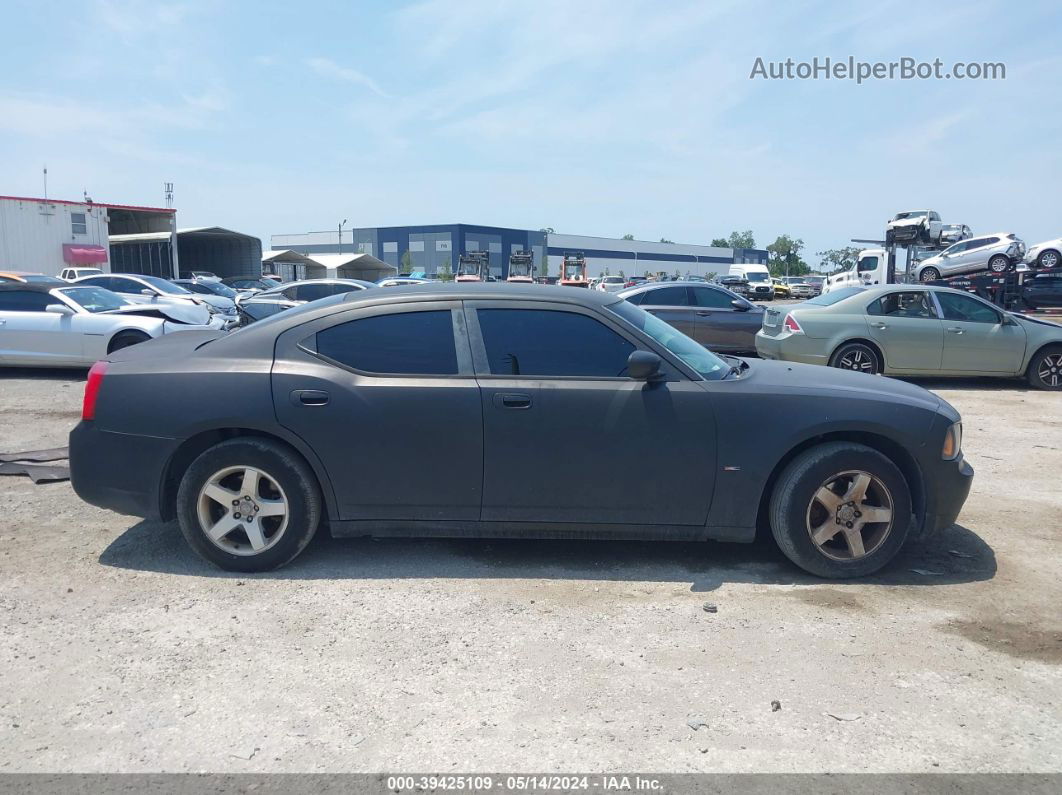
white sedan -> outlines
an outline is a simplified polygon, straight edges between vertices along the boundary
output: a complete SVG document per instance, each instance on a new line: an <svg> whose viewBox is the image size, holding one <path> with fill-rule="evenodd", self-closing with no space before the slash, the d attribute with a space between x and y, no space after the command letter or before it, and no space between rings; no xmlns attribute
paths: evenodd
<svg viewBox="0 0 1062 795"><path fill-rule="evenodd" d="M626 283L626 278L619 276L605 276L600 279L596 286L596 290L612 293L616 293L623 289Z"/></svg>
<svg viewBox="0 0 1062 795"><path fill-rule="evenodd" d="M46 284L11 283L0 285L0 366L87 367L116 350L173 332L187 330L221 330L225 324L220 316L211 314L205 307L193 305L135 304L110 291L94 286L72 284L62 287Z"/></svg>

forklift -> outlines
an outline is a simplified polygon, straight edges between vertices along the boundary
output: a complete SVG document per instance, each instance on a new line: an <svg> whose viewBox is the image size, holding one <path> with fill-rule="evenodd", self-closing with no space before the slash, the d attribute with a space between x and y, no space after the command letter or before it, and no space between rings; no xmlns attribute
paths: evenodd
<svg viewBox="0 0 1062 795"><path fill-rule="evenodd" d="M488 252L476 251L459 255L457 272L455 278L455 282L478 282L485 281L489 269L488 262Z"/></svg>
<svg viewBox="0 0 1062 795"><path fill-rule="evenodd" d="M560 278L557 283L562 286L582 287L586 288L590 285L586 275L586 260L583 252L564 252Z"/></svg>
<svg viewBox="0 0 1062 795"><path fill-rule="evenodd" d="M533 252L525 250L515 251L510 255L508 274L506 281L512 283L524 283L529 284L533 283Z"/></svg>

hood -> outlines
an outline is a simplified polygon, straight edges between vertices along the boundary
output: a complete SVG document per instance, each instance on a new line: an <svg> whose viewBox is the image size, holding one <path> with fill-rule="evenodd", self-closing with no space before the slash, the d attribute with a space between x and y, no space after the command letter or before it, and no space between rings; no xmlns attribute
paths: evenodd
<svg viewBox="0 0 1062 795"><path fill-rule="evenodd" d="M196 294L196 298L203 302L223 310L228 310L235 306L233 300L224 296L201 294Z"/></svg>
<svg viewBox="0 0 1062 795"><path fill-rule="evenodd" d="M210 318L210 313L205 307L189 302L167 304L163 303L127 305L104 314L132 314L158 318L188 325L206 325Z"/></svg>
<svg viewBox="0 0 1062 795"><path fill-rule="evenodd" d="M917 266L918 267L929 265L940 265L943 261L941 254L937 254L918 261Z"/></svg>
<svg viewBox="0 0 1062 795"><path fill-rule="evenodd" d="M1009 315L1020 322L1034 325L1047 327L1058 331L1060 339L1062 339L1062 326L1056 323L1010 311Z"/></svg>
<svg viewBox="0 0 1062 795"><path fill-rule="evenodd" d="M836 397L838 392L844 392L854 399L866 399L878 402L893 402L920 406L926 409L935 411L949 405L926 389L906 382L883 376L869 375L825 366L766 360L749 360L752 367L749 377L763 387L800 394L814 395L821 393Z"/></svg>
<svg viewBox="0 0 1062 795"><path fill-rule="evenodd" d="M902 227L914 225L920 225L925 221L926 217L924 216L918 216L920 217L909 218L898 220L893 220L888 223L888 226L893 227Z"/></svg>

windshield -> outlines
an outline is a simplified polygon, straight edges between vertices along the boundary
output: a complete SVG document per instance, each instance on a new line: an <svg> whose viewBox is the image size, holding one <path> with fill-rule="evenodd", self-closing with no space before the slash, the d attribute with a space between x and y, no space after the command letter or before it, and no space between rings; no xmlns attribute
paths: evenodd
<svg viewBox="0 0 1062 795"><path fill-rule="evenodd" d="M749 282L767 282L770 278L769 274L765 272L747 272L746 277Z"/></svg>
<svg viewBox="0 0 1062 795"><path fill-rule="evenodd" d="M117 294L103 288L91 286L73 287L59 290L64 296L89 312L94 313L110 311L132 304Z"/></svg>
<svg viewBox="0 0 1062 795"><path fill-rule="evenodd" d="M607 307L607 308L651 337L708 380L718 380L729 372L729 366L701 345L683 334L670 325L627 301L620 301Z"/></svg>
<svg viewBox="0 0 1062 795"><path fill-rule="evenodd" d="M171 294L190 294L189 291L164 279L158 277L147 275L141 275L137 277L161 292Z"/></svg>
<svg viewBox="0 0 1062 795"><path fill-rule="evenodd" d="M903 212L896 215L894 220L904 220L923 217L926 215L926 211L912 211L908 212Z"/></svg>
<svg viewBox="0 0 1062 795"><path fill-rule="evenodd" d="M205 289L205 291L221 296L229 298L234 298L239 294L230 287L219 282L198 282L197 284Z"/></svg>
<svg viewBox="0 0 1062 795"><path fill-rule="evenodd" d="M829 306L865 291L865 288L859 287L847 287L841 289L817 296L804 302L804 305L810 305Z"/></svg>

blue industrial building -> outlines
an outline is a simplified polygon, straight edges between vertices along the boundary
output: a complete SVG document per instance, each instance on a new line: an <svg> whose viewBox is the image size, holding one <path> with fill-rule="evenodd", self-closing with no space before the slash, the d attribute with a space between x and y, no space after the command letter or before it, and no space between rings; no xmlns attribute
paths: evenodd
<svg viewBox="0 0 1062 795"><path fill-rule="evenodd" d="M278 234L271 237L271 249L289 250L305 254L365 253L376 257L404 272L421 271L431 276L446 268L455 269L460 254L481 251L488 252L491 273L498 278L506 278L510 254L526 249L533 252L536 274L541 274L541 264L548 255L549 275L558 275L565 252L580 252L586 257L589 277L609 274L628 276L662 272L706 276L728 272L730 264L767 264L768 252L760 249L737 249L678 243L667 243L551 233L541 231L465 224L360 228L298 234Z"/></svg>

